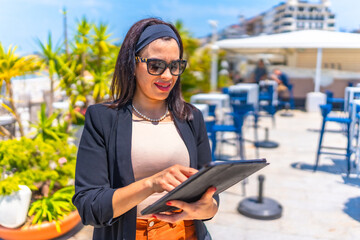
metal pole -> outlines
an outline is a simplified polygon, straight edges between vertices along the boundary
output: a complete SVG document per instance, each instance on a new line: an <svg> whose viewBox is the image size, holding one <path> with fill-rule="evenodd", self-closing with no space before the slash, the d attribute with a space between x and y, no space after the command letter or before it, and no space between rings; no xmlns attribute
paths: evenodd
<svg viewBox="0 0 360 240"><path fill-rule="evenodd" d="M69 56L68 42L67 31L67 12L65 7L64 7L62 12L63 14L63 19L64 35L64 40L66 55Z"/></svg>
<svg viewBox="0 0 360 240"><path fill-rule="evenodd" d="M212 92L216 91L217 87L217 75L218 71L217 67L218 57L217 53L219 48L215 43L217 39L217 21L211 20L209 20L209 24L210 24L213 30L211 41L211 62L212 60L211 67L210 87L210 89Z"/></svg>
<svg viewBox="0 0 360 240"><path fill-rule="evenodd" d="M210 82L211 90L212 92L216 91L217 87L217 80L218 66L217 61L218 63L218 51L219 47L218 46L213 44L211 48L211 57L212 61L211 66L211 78Z"/></svg>
<svg viewBox="0 0 360 240"><path fill-rule="evenodd" d="M260 175L258 176L259 184L259 192L258 196L257 203L263 203L263 187L264 179L265 179L264 175Z"/></svg>
<svg viewBox="0 0 360 240"><path fill-rule="evenodd" d="M322 48L318 48L317 53L316 71L315 78L315 87L314 91L316 92L320 92L321 75L322 61Z"/></svg>

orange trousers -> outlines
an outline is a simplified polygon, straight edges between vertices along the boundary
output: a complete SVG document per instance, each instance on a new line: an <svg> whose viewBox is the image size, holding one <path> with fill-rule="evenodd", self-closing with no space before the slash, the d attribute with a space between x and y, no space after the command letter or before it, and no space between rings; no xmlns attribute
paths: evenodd
<svg viewBox="0 0 360 240"><path fill-rule="evenodd" d="M136 234L136 240L197 240L196 236L196 232L194 223L192 220L188 221L180 221L174 224L158 220L159 219L152 218L148 219L137 219Z"/></svg>

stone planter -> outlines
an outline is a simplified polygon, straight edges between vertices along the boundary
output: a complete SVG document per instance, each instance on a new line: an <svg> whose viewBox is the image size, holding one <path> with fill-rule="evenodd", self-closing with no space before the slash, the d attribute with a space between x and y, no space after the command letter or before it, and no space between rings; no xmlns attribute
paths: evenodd
<svg viewBox="0 0 360 240"><path fill-rule="evenodd" d="M10 195L6 196L0 196L0 225L9 228L16 228L24 224L26 220L31 198L31 191L28 187L24 185L20 185L20 190Z"/></svg>
<svg viewBox="0 0 360 240"><path fill-rule="evenodd" d="M0 239L9 240L39 240L52 239L63 235L67 233L79 225L81 220L79 215L77 211L72 211L69 215L65 216L63 220L60 220L61 233L56 230L55 222L45 222L39 225L24 226L20 228L16 229L12 229L6 228L0 226Z"/></svg>

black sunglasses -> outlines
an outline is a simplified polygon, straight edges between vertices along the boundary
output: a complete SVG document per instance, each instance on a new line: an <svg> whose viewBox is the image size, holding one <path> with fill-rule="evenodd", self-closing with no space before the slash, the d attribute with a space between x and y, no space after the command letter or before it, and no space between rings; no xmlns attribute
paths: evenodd
<svg viewBox="0 0 360 240"><path fill-rule="evenodd" d="M147 66L147 70L149 74L153 75L158 76L164 73L167 67L168 69L169 67L170 72L173 76L177 76L181 75L184 71L186 67L187 63L187 61L181 59L172 61L168 64L166 61L158 59L152 59L142 58L136 55L135 60L135 61L139 63L142 62L146 62Z"/></svg>

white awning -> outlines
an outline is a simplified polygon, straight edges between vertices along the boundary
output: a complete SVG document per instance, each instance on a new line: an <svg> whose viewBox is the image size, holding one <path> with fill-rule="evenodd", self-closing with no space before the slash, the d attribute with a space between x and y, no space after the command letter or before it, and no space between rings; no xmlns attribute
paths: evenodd
<svg viewBox="0 0 360 240"><path fill-rule="evenodd" d="M264 49L281 48L343 48L349 49L354 48L360 48L360 34L340 32L336 32L320 30L304 30L302 31L298 31L268 35L263 35L254 37L235 39L229 39L217 41L218 42L214 43L222 49L235 49L262 48Z"/></svg>
<svg viewBox="0 0 360 240"><path fill-rule="evenodd" d="M360 34L350 33L319 30L305 30L301 31L298 31L268 35L264 35L246 38L221 40L214 43L220 48L231 52L252 53L286 53L286 49L303 48L310 48L317 49L317 60L315 80L315 92L320 91L322 49L355 49L360 48Z"/></svg>

